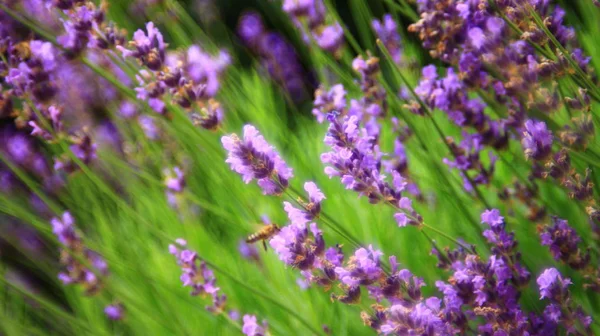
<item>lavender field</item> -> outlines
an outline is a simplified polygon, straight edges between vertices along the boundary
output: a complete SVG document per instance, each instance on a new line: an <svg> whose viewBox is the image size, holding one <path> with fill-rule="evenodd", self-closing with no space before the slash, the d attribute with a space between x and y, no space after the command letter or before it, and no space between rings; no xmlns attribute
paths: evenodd
<svg viewBox="0 0 600 336"><path fill-rule="evenodd" d="M0 0L0 335L323 335L600 335L600 139L595 133L600 124L600 2L591 0Z"/></svg>

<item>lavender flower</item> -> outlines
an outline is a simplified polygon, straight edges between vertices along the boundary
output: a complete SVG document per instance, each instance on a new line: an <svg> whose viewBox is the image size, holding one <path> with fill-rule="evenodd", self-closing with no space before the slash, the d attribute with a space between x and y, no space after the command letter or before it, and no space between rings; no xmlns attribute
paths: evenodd
<svg viewBox="0 0 600 336"><path fill-rule="evenodd" d="M314 33L314 37L317 43L320 48L333 54L337 54L340 50L343 45L344 41L344 33L342 27L337 23L332 25L326 26L322 28L321 32Z"/></svg>
<svg viewBox="0 0 600 336"><path fill-rule="evenodd" d="M282 193L288 185L288 181L293 175L292 171L283 160L271 145L268 144L264 138L253 125L245 125L243 139L241 139L235 134L228 136L223 136L221 140L224 147L228 152L228 157L226 162L230 164L231 169L240 174L246 184L255 179L265 195L273 195Z"/></svg>
<svg viewBox="0 0 600 336"><path fill-rule="evenodd" d="M347 189L351 189L368 197L370 202L374 204L381 202L385 202L401 211L394 216L399 226L418 225L421 221L420 217L414 210L409 199L401 196L407 185L406 180L396 171L392 171L392 183L387 182L384 175L380 174L381 160L382 154L375 142L374 137L370 136L366 128L360 128L358 116L353 116L338 117L334 114L329 114L328 119L331 123L324 141L333 150L321 155L321 160L326 164L325 173L331 178L335 176L339 177Z"/></svg>
<svg viewBox="0 0 600 336"><path fill-rule="evenodd" d="M186 240L180 239L176 240L177 245L169 244L169 252L177 258L177 263L181 266L182 274L180 278L184 287L192 287L191 295L195 296L199 295L204 296L209 296L212 300L211 304L205 308L211 312L217 314L223 311L226 301L226 296L220 292L220 288L216 284L216 279L212 270L210 270L205 262L199 258L195 251L184 249L187 244Z"/></svg>
<svg viewBox="0 0 600 336"><path fill-rule="evenodd" d="M346 106L346 92L342 84L336 84L327 91L322 87L316 90L312 113L316 117L318 122L321 123L325 120L328 114L338 112L338 113L344 110Z"/></svg>
<svg viewBox="0 0 600 336"><path fill-rule="evenodd" d="M377 20L373 20L371 25L377 36L381 41L389 52L392 57L392 59L396 64L400 64L402 61L402 49L401 38L398 32L397 25L393 18L390 14L386 14L381 21Z"/></svg>
<svg viewBox="0 0 600 336"><path fill-rule="evenodd" d="M164 64L165 58L165 53L166 45L160 32L155 26L153 22L148 22L146 26L147 33L141 30L138 30L134 33L133 40L129 42L130 49L127 49L121 46L116 46L122 53L124 57L132 57L137 59L145 66L154 71L160 70Z"/></svg>
<svg viewBox="0 0 600 336"><path fill-rule="evenodd" d="M255 12L248 12L241 16L238 26L238 33L244 42L259 59L263 69L267 71L268 75L272 78L288 92L293 100L299 102L306 96L305 84L308 79L305 75L305 71L298 58L295 48L279 33L266 30L259 14Z"/></svg>
<svg viewBox="0 0 600 336"><path fill-rule="evenodd" d="M260 326L257 322L256 316L247 314L243 316L243 322L242 331L245 335L250 336L263 336L267 334L267 324L265 320Z"/></svg>
<svg viewBox="0 0 600 336"><path fill-rule="evenodd" d="M178 197L184 190L186 181L185 180L185 175L182 169L178 167L174 167L173 169L164 169L164 183L166 188L165 192L169 203L173 208L177 208L178 204Z"/></svg>
<svg viewBox="0 0 600 336"><path fill-rule="evenodd" d="M554 268L549 268L544 271L537 279L537 284L538 284L541 296L541 299L546 298L555 300L560 302L565 300L568 294L568 286L572 284L571 280L568 278L563 278L558 270Z"/></svg>
<svg viewBox="0 0 600 336"><path fill-rule="evenodd" d="M546 225L540 235L543 246L548 246L555 260L560 260L575 269L584 269L589 263L591 258L589 252L590 251L582 251L578 246L581 241L581 239L575 230L569 225L567 221L554 217L552 219L552 225Z"/></svg>
<svg viewBox="0 0 600 336"><path fill-rule="evenodd" d="M591 324L592 320L591 316L586 315L581 307L576 305L572 302L568 288L572 283L569 278L563 278L558 270L554 268L548 268L538 277L537 281L542 299L546 299L551 302L544 311L544 318L550 323L562 326L566 329L568 334L589 334L590 332L589 328ZM582 333L580 331L581 329L586 330Z"/></svg>
<svg viewBox="0 0 600 336"><path fill-rule="evenodd" d="M122 305L120 304L113 304L105 307L104 311L106 316L110 319L113 320L122 320L124 316L124 310Z"/></svg>
<svg viewBox="0 0 600 336"><path fill-rule="evenodd" d="M292 21L299 29L303 36L306 43L310 42L310 34L321 49L331 53L335 56L339 58L344 42L344 34L343 29L338 22L332 22L327 25L327 14L326 9L322 0L287 0L283 2L282 9L291 17Z"/></svg>
<svg viewBox="0 0 600 336"><path fill-rule="evenodd" d="M59 273L58 277L61 282L66 285L71 284L78 284L85 289L87 294L96 294L101 288L101 283L97 275L107 276L108 272L108 266L102 257L94 251L85 248L82 239L76 231L74 219L69 212L64 212L61 218L53 218L51 222L54 233L62 246L61 255L61 263L64 267L64 272ZM80 262L80 258L86 260L94 269L88 268Z"/></svg>
<svg viewBox="0 0 600 336"><path fill-rule="evenodd" d="M184 287L192 287L191 295L195 296L199 295L203 297L208 295L211 299L211 304L206 307L208 311L214 314L218 314L225 313L233 319L239 318L239 312L236 310L226 310L226 296L216 284L216 278L213 271L208 267L207 263L198 256L197 252L185 248L187 243L184 239L178 238L174 244L169 245L169 252L177 258L177 262L181 269L182 273L180 279ZM267 325L265 320L262 325L258 325L256 317L251 315L245 315L243 318L244 324L242 328L245 335L266 335Z"/></svg>
<svg viewBox="0 0 600 336"><path fill-rule="evenodd" d="M523 135L522 144L527 158L535 160L542 160L548 157L551 152L551 148L553 139L552 134L547 128L545 123L540 121L538 122L532 120L528 120L525 124L525 128Z"/></svg>

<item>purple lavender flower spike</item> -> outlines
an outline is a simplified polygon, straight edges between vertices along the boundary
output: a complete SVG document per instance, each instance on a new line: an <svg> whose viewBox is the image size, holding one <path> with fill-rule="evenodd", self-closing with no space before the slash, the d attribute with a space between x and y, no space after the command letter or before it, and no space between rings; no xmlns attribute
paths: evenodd
<svg viewBox="0 0 600 336"><path fill-rule="evenodd" d="M64 267L64 272L58 273L58 279L66 285L77 284L81 285L86 291L90 295L97 293L101 288L101 283L96 274L106 276L108 273L108 266L104 259L97 253L84 247L81 237L76 232L74 219L69 212L64 212L61 218L52 218L51 223L53 228L53 232L57 237L62 246L61 253L61 263ZM79 257L85 259L93 268L93 270L88 268L79 261ZM72 255L79 256L76 258Z"/></svg>
<svg viewBox="0 0 600 336"><path fill-rule="evenodd" d="M244 135L242 140L235 134L228 136L223 136L221 140L224 147L228 152L228 157L226 162L230 164L231 169L240 174L245 183L249 183L255 179L265 195L274 195L282 193L288 184L288 180L293 176L292 170L287 165L271 145L268 144L264 138L253 125L246 125L244 128Z"/></svg>
<svg viewBox="0 0 600 336"><path fill-rule="evenodd" d="M582 326L585 331L583 334L589 334L592 320L591 316L586 315L581 306L576 305L572 302L568 288L572 283L569 278L563 278L558 270L554 268L547 269L538 277L537 282L540 291L541 299L546 299L551 302L544 311L543 319L557 326L562 326L567 330L567 334L580 334L581 329L577 326Z"/></svg>
<svg viewBox="0 0 600 336"><path fill-rule="evenodd" d="M337 54L343 46L344 40L344 33L342 27L337 23L330 25L325 27L319 32L312 33L319 47L333 54Z"/></svg>
<svg viewBox="0 0 600 336"><path fill-rule="evenodd" d="M386 14L381 21L377 20L376 19L372 21L372 27L375 32L377 36L382 42L391 55L394 62L401 65L402 59L402 47L400 33L399 35L397 25L393 18L390 14Z"/></svg>
<svg viewBox="0 0 600 336"><path fill-rule="evenodd" d="M181 267L182 273L180 279L184 287L192 287L191 295L209 296L211 299L211 304L205 308L211 312L217 314L223 312L226 301L226 296L220 292L220 288L216 284L216 279L212 270L208 268L207 264L198 256L196 252L185 248L186 242L182 239L176 239L176 245L169 245L169 252L177 258L177 262Z"/></svg>
<svg viewBox="0 0 600 336"><path fill-rule="evenodd" d="M288 202L284 202L284 208L292 222L297 225L303 225L318 217L321 211L321 202L325 199L324 195L314 182L305 182L304 188L308 194L308 201L306 201L299 199L299 203L303 209L301 211Z"/></svg>
<svg viewBox="0 0 600 336"><path fill-rule="evenodd" d="M104 312L107 317L112 320L118 321L123 319L124 311L123 306L119 304L113 304L105 307Z"/></svg>
<svg viewBox="0 0 600 336"><path fill-rule="evenodd" d="M569 225L567 221L554 217L552 219L552 225L546 225L540 235L542 245L548 246L555 260L560 260L575 269L583 269L588 265L591 259L589 251L582 251L578 246L581 241L580 237L574 229Z"/></svg>
<svg viewBox="0 0 600 336"><path fill-rule="evenodd" d="M529 120L525 122L525 129L523 132L522 144L527 158L535 160L543 160L550 154L553 140L552 133L547 128L546 123L539 121Z"/></svg>
<svg viewBox="0 0 600 336"><path fill-rule="evenodd" d="M548 298L560 302L567 298L566 297L568 290L568 286L572 284L571 280L568 278L563 278L558 270L554 268L549 268L544 271L537 279L537 283L539 287L540 295L541 295L540 299Z"/></svg>
<svg viewBox="0 0 600 336"><path fill-rule="evenodd" d="M237 30L238 34L244 42L250 46L256 47L258 45L260 37L264 34L265 28L261 17L259 13L253 12L249 12L242 15L239 21Z"/></svg>
<svg viewBox="0 0 600 336"><path fill-rule="evenodd" d="M313 115L316 117L318 122L321 123L325 120L328 114L336 112L340 112L344 110L346 106L346 92L342 84L335 84L328 92L323 88L317 89L315 93L314 107L312 111Z"/></svg>
<svg viewBox="0 0 600 336"><path fill-rule="evenodd" d="M242 331L244 335L251 336L263 336L267 334L267 324L264 320L262 324L258 324L256 316L247 314L243 316L243 322Z"/></svg>
<svg viewBox="0 0 600 336"><path fill-rule="evenodd" d="M132 57L137 59L151 70L156 71L161 69L165 60L165 55L166 45L160 32L155 26L153 22L147 22L146 27L147 33L141 30L138 30L134 33L133 40L128 43L132 49L127 49L121 46L116 46L122 53L124 57Z"/></svg>
<svg viewBox="0 0 600 336"><path fill-rule="evenodd" d="M166 175L165 181L165 185L169 191L178 192L182 192L185 185L185 176L182 170L178 167L174 167L172 171L175 175L172 175L170 170L166 170L165 177Z"/></svg>

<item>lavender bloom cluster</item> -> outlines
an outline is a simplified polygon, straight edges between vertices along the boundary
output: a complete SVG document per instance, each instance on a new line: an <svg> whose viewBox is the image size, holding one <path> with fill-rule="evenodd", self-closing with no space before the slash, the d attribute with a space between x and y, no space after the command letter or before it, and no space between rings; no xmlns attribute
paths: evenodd
<svg viewBox="0 0 600 336"><path fill-rule="evenodd" d="M230 165L231 169L241 175L244 182L249 183L255 179L265 195L273 195L280 194L287 188L289 179L293 177L293 171L285 162L271 145L267 143L265 139L253 125L245 125L243 131L243 138L240 139L236 134L222 137L221 141L228 154L226 162Z"/></svg>
<svg viewBox="0 0 600 336"><path fill-rule="evenodd" d="M419 6L420 20L408 28L417 34L431 55L453 66L442 81L435 80L434 71L428 67L424 70L423 79L416 91L422 100L432 108L437 108L445 112L459 126L472 128L481 138L481 143L499 150L506 147L507 134L511 133L520 138L526 158L534 162L531 176L535 178L553 178L566 188L572 198L584 201L591 219L597 221L599 211L591 201L592 193L587 175L582 176L573 169L566 149L581 150L594 134L588 86L577 88L571 92L561 93L553 82L565 76L591 76L590 60L577 45L573 28L564 24L565 11L557 6L553 7L549 1L500 1L490 2L468 1L420 1ZM545 122L536 120L529 115L532 111L549 117L563 105L574 113L571 123L560 130L550 131ZM504 112L500 120L492 120L484 112L486 105L465 95L468 90L478 95L495 108ZM414 101L407 105L420 114L420 106ZM551 148L557 144L564 148L557 151ZM576 68L575 75L570 67Z"/></svg>
<svg viewBox="0 0 600 336"><path fill-rule="evenodd" d="M100 277L104 277L108 275L108 266L105 260L96 252L86 248L80 236L76 231L74 217L68 212L64 212L60 218L53 218L51 221L53 231L62 247L60 257L60 261L64 268L64 271L58 274L59 281L66 285L76 284L84 288L87 295L93 295L98 293L102 289L102 285ZM122 305L118 304L114 304L106 307L105 312L110 319L117 320L121 319L124 313ZM92 267L88 268L87 264Z"/></svg>
<svg viewBox="0 0 600 336"><path fill-rule="evenodd" d="M214 273L202 259L198 256L197 252L186 248L187 242L183 239L177 239L175 244L169 245L169 252L177 258L177 262L181 269L182 273L180 279L184 287L190 287L192 290L191 295L196 296L207 296L211 298L211 304L206 307L208 311L214 314L226 313L231 317L239 316L238 312L233 310L226 312L226 296L217 285ZM258 325L256 316L252 315L243 315L243 321L242 332L248 336L263 336L267 334L267 325L266 321Z"/></svg>
<svg viewBox="0 0 600 336"><path fill-rule="evenodd" d="M344 34L342 26L327 15L326 8L322 0L284 0L282 6L283 11L287 13L293 22L303 35L304 40L308 43L313 40L321 49L330 53L339 58L344 45Z"/></svg>
<svg viewBox="0 0 600 336"><path fill-rule="evenodd" d="M272 78L288 92L293 100L297 102L307 95L305 85L307 79L304 74L305 71L299 59L293 46L280 34L276 32L267 30L260 15L255 12L248 12L240 17L237 30L238 34L244 43L258 58L262 66Z"/></svg>
<svg viewBox="0 0 600 336"><path fill-rule="evenodd" d="M284 263L300 270L307 282L329 289L338 284L343 292L331 294L331 298L347 304L359 303L362 291L367 291L370 298L378 303L387 300L390 306L379 306L376 316L372 317L363 312L364 321L383 334L421 333L430 331L441 332L446 328L437 316L440 306L440 300L435 298L422 298L420 289L424 284L420 278L414 276L406 269L400 270L394 256L390 257L391 274L385 272L380 260L384 253L371 247L358 249L347 260L340 246L327 248L321 231L315 222L308 223L316 218L306 211L295 208L289 203L284 204L291 222L268 242ZM308 182L305 186L311 200L320 202L325 198L312 182Z"/></svg>
<svg viewBox="0 0 600 336"><path fill-rule="evenodd" d="M402 54L403 53L402 42L396 22L390 14L385 14L381 20L374 19L371 25L377 37L384 45L390 54L395 63L400 65L403 63Z"/></svg>
<svg viewBox="0 0 600 336"><path fill-rule="evenodd" d="M332 151L322 154L320 159L326 164L325 173L331 178L338 176L347 189L353 190L369 198L369 202L374 204L382 202L391 205L400 211L394 216L399 226L414 225L420 225L420 216L413 210L411 199L402 196L402 192L406 189L407 181L396 171L391 171L392 179L391 183L386 180L386 176L380 173L382 155L374 137L370 136L367 128L360 128L359 120L355 115L337 116L334 112L328 116L330 124L325 140L326 144L331 147Z"/></svg>
<svg viewBox="0 0 600 336"><path fill-rule="evenodd" d="M218 129L223 117L223 110L221 104L214 98L220 86L219 78L230 62L229 55L223 51L215 58L205 52L197 45L189 47L185 55L177 54L167 54L166 49L167 45L164 41L163 36L153 23L149 22L146 26L147 32L139 30L134 33L133 40L128 43L128 48L117 46L124 56L136 59L145 68L136 75L139 85L136 89L138 99L146 101L151 108L160 114L166 113L165 95L169 95L178 105L189 111L190 117L195 125L210 130Z"/></svg>

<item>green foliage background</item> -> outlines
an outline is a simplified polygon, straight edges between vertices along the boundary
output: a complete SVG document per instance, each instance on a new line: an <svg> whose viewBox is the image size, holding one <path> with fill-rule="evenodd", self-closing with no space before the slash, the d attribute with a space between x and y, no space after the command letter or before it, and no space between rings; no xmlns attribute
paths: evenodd
<svg viewBox="0 0 600 336"><path fill-rule="evenodd" d="M350 306L330 301L330 294L317 287L302 291L296 283L300 272L284 266L272 251L260 251L260 264L243 259L238 251L238 242L259 227L260 215L267 214L275 223L286 224L281 198L263 196L256 185L246 185L225 165L225 154L220 144L221 135L194 128L181 112L162 124L172 141L159 143L146 140L140 130L114 118L130 142L139 146L128 161L109 151L100 152L97 166L72 176L59 199L47 200L57 214L67 209L73 213L88 245L106 258L111 271L103 295L86 298L78 287L63 287L58 280L58 254L32 255L15 243L19 258L3 259L0 269L0 333L7 335L240 335L239 326L221 316L214 316L205 310L206 300L190 296L179 280L180 271L167 247L175 238L183 237L214 267L220 288L228 295L228 307L268 320L272 335L320 335L325 324L334 335L371 335L373 331L362 323L359 311L371 309L365 304ZM324 212L337 219L351 235L364 244L372 244L388 255L396 255L403 266L426 280L425 293L434 294L434 281L448 276L436 268L436 259L430 255L431 245L416 227L398 228L388 208L370 205L367 200L345 190L339 181L326 178L319 155L327 150L322 142L326 129L310 116L311 101L295 106L281 90L257 70L257 61L245 53L232 31L238 13L249 3L217 2L224 20L202 25L190 3L165 2L147 10L144 17L127 12L128 1L112 0L108 16L131 33L149 19L157 22L171 48L183 48L197 42L209 49L224 48L234 51L234 62L226 74L218 97L226 109L225 133L240 132L243 124L254 123L294 169L293 188L300 190L305 180L314 180L325 192ZM480 188L482 198L465 194L459 176L440 162L449 155L442 137L461 133L440 111L432 119L411 115L396 99L390 99L390 113L407 121L416 134L407 145L412 176L432 202L415 206L427 223L450 236L473 243L484 256L488 253L480 233L479 214L488 207L498 207L517 236L525 263L536 277L544 267L555 266L574 281L573 295L586 310L599 319L599 297L581 289L582 278L553 261L547 249L540 245L535 224L526 219L526 208L519 204L504 204L498 198L499 188L527 175L531 165L525 161L519 142L512 139L510 150L502 153L494 180L487 189ZM400 20L404 35L405 57L416 65L402 72L415 84L422 66L432 62L415 38L404 31L414 18L398 0L370 1L350 0L327 4L337 8L361 49L384 57L378 52L369 20L390 11ZM329 67L353 97L359 93L350 64L350 46L341 63L303 45L277 2L259 1L250 4L262 12L268 22L293 40L307 68L315 69L320 82L330 85L325 69ZM589 1L564 1L569 20L597 70L600 60L600 10ZM549 182L541 184L541 198L549 213L569 220L589 246L595 246L584 209L571 202L563 189ZM47 239L49 252L59 250L48 223L31 212L25 201L0 197L0 211L38 229ZM183 200L185 207L176 212L166 202L161 170L186 161L187 185ZM24 266L45 282L35 291L8 281L7 273ZM115 297L126 306L126 316L123 322L110 322L101 311ZM576 166L598 168L600 160L591 153L599 149L598 141L575 159ZM401 83L396 69L386 63L382 72L391 98ZM322 224L327 244L342 243L347 254L353 250L350 240ZM542 309L534 280L521 301L534 312ZM385 126L381 143L384 151L392 151L393 142L389 124ZM443 236L429 233L441 247L453 244ZM38 183L23 176L32 190L40 192ZM556 114L557 121L567 121L567 113ZM598 175L594 169L595 185L600 185ZM442 134L436 132L434 123L440 126ZM597 118L598 105L592 109Z"/></svg>

